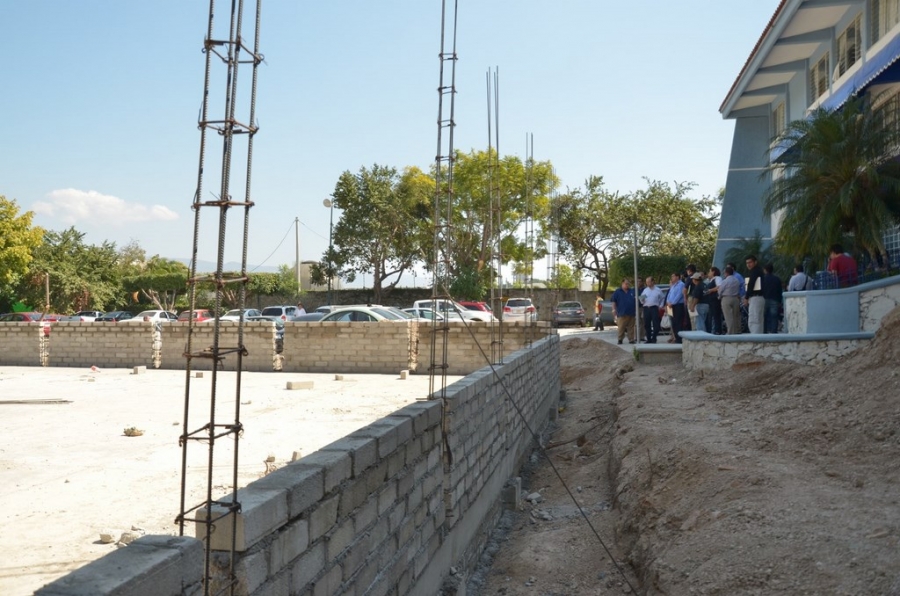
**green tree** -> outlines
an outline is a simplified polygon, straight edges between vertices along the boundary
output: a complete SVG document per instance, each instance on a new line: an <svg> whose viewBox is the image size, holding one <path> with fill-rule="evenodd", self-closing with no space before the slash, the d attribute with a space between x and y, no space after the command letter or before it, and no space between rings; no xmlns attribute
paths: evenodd
<svg viewBox="0 0 900 596"><path fill-rule="evenodd" d="M468 153L456 152L453 183L453 202L449 244L451 253L449 257L451 278L475 270L483 277L480 283L489 285L491 273L489 265L494 248L491 233L491 217L498 217L499 241L504 263L527 260L530 247L522 232L522 224L530 214L534 223L534 258L540 258L546 254L543 244L547 233L547 221L550 205L549 196L558 183L550 161L523 161L517 157L509 156L498 159L496 152L474 150ZM499 197L500 211L492 213L491 196Z"/></svg>
<svg viewBox="0 0 900 596"><path fill-rule="evenodd" d="M771 164L766 170L773 180L764 197L765 214L781 217L776 239L779 251L799 259L807 255L822 256L828 254L830 245L846 234L852 235L855 245L873 254L884 252L883 236L887 228L897 221L900 210L900 162L895 158L900 134L896 124L887 125L884 112L872 110L864 98L853 98L838 110L817 109L807 118L791 122L775 141L788 150L784 159Z"/></svg>
<svg viewBox="0 0 900 596"><path fill-rule="evenodd" d="M314 275L321 276L323 264L327 275L329 264L342 277L351 282L357 274L372 272L373 282L373 299L377 302L396 285L403 273L421 259L422 251L420 231L424 228L423 219L427 212L429 198L426 193L428 185L421 180L420 170L409 168L400 176L395 168L375 164L370 168L362 167L356 175L346 170L340 177L333 193L334 205L343 211L333 230L334 252L319 263Z"/></svg>
<svg viewBox="0 0 900 596"><path fill-rule="evenodd" d="M100 245L89 245L84 242L85 234L71 227L60 232L50 231L45 233L43 243L33 251L33 260L30 273L20 286L22 294L32 304L44 304L45 275L49 274L50 307L62 313L86 309L104 309L119 302L121 298L120 276L116 266L118 256L114 243L104 242Z"/></svg>
<svg viewBox="0 0 900 596"><path fill-rule="evenodd" d="M146 300L153 304L157 309L174 311L179 300L184 298L187 292L189 273L189 268L181 262L155 255L149 259L138 264L137 260L132 260L129 266L138 272L123 279L123 289L129 294L132 301L136 303Z"/></svg>
<svg viewBox="0 0 900 596"><path fill-rule="evenodd" d="M599 291L605 294L609 281L609 267L612 260L632 255L636 243L639 255L664 256L682 256L705 266L711 262L717 233L719 199L710 197L692 199L689 195L696 185L689 183L676 183L674 188L663 182L647 180L647 188L624 195L608 191L604 186L602 177L591 176L586 182L584 189L577 188L559 196L552 212L552 223L560 241L560 252L579 269L590 272L598 281Z"/></svg>
<svg viewBox="0 0 900 596"><path fill-rule="evenodd" d="M19 214L19 208L15 200L9 200L0 194L0 310L6 312L17 299L16 289L28 275L34 252L41 244L44 232L41 228L32 226L33 213L29 211ZM42 299L38 304L43 303Z"/></svg>
<svg viewBox="0 0 900 596"><path fill-rule="evenodd" d="M549 281L550 287L558 289L579 289L581 280L580 273L565 263L559 263L555 269Z"/></svg>

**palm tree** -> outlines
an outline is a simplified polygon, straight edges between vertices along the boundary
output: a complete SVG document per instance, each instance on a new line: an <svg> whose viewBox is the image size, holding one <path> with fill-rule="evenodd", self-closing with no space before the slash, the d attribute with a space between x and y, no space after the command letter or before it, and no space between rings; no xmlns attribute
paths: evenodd
<svg viewBox="0 0 900 596"><path fill-rule="evenodd" d="M763 198L766 215L782 212L782 217L776 240L778 251L799 258L809 255L826 255L830 245L847 235L852 236L855 245L874 254L884 253L883 234L900 217L900 163L897 156L900 145L897 124L886 116L894 115L883 110L872 110L864 98L852 98L839 110L818 109L807 119L794 121L777 137L776 142L789 148L785 160L770 164L767 170L775 179Z"/></svg>

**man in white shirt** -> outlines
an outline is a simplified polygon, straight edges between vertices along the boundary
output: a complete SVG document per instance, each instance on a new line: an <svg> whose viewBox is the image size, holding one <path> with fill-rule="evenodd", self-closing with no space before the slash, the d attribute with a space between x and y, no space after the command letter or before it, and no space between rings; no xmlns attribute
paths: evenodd
<svg viewBox="0 0 900 596"><path fill-rule="evenodd" d="M653 276L646 278L646 285L640 295L640 301L643 306L643 311L646 341L648 343L657 343L657 338L660 331L660 311L665 305L665 295L655 284Z"/></svg>
<svg viewBox="0 0 900 596"><path fill-rule="evenodd" d="M805 273L802 265L799 264L794 267L793 274L789 281L787 289L788 292L799 291L806 291L812 289L812 279Z"/></svg>

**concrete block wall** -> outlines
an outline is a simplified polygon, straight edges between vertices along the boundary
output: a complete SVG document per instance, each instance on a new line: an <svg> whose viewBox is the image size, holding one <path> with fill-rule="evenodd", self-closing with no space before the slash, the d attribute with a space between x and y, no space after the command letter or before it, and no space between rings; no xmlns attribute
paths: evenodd
<svg viewBox="0 0 900 596"><path fill-rule="evenodd" d="M244 325L243 344L247 351L243 358L243 370L257 372L273 371L275 355L275 324L267 321L246 321ZM161 369L184 369L186 361L183 355L186 350L189 325L176 323L162 325ZM194 326L194 332L192 338L192 351L196 353L212 347L214 337L214 325L210 323L202 323ZM219 350L238 347L238 322L228 321L220 321ZM212 370L212 360L205 358L193 358L191 366L193 370ZM226 354L221 370L236 371L238 357L236 353Z"/></svg>
<svg viewBox="0 0 900 596"><path fill-rule="evenodd" d="M124 548L113 551L109 554L36 591L34 596L83 596L92 595L115 596L198 596L203 593L202 588L204 549L202 543L194 538L169 536L142 536Z"/></svg>
<svg viewBox="0 0 900 596"><path fill-rule="evenodd" d="M153 347L155 328L154 323L142 322L124 324L64 321L53 323L50 337L47 364L51 366L72 367L89 367L95 365L102 368L129 368L135 366L153 366Z"/></svg>
<svg viewBox="0 0 900 596"><path fill-rule="evenodd" d="M418 363L419 340L418 325L415 321L386 323L342 322L289 322L285 324L283 371L289 372L343 372L395 374L402 370L416 371Z"/></svg>
<svg viewBox="0 0 900 596"><path fill-rule="evenodd" d="M529 339L534 343L552 334L553 330L549 323L543 322L528 324L522 322L493 324L482 322L464 323L451 321L448 345L448 375L467 375L486 366L485 354L490 359L492 352L492 339L499 342L501 338L500 328L502 325L502 351L504 358L526 346ZM431 357L431 335L436 331L433 325L419 325L419 361L425 363L422 371L426 373ZM442 343L439 334L437 344L440 350ZM441 360L440 351L437 360Z"/></svg>
<svg viewBox="0 0 900 596"><path fill-rule="evenodd" d="M0 365L7 366L42 366L41 345L44 331L40 323L33 323L20 322L16 323L6 323L0 324Z"/></svg>
<svg viewBox="0 0 900 596"><path fill-rule="evenodd" d="M215 520L210 545L217 550L229 550L234 537L237 595L254 596L278 594L318 595L349 594L385 595L438 594L450 581L450 567L456 567L455 579L464 579L480 556L486 537L498 517L501 491L530 451L534 441L524 422L539 433L559 404L559 337L552 335L510 355L494 374L488 367L446 388L443 398L411 404L237 491L241 511ZM158 549L136 549L132 544L44 588L40 596L144 594L196 595L196 580L204 565L191 546L178 557ZM185 539L157 536L136 541L162 541L171 549L182 548L166 541ZM93 575L99 582L88 589L73 578ZM205 536L205 524L197 523L196 536ZM147 570L169 569L168 575Z"/></svg>

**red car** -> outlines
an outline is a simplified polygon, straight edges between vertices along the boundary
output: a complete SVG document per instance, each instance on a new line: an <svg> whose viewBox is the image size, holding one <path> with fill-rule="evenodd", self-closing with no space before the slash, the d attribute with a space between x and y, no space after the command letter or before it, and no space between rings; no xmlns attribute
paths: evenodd
<svg viewBox="0 0 900 596"><path fill-rule="evenodd" d="M53 314L47 314L42 317L42 313L38 312L20 312L18 313L8 313L0 316L0 322L36 322L40 321L47 322L54 322L60 320L63 315Z"/></svg>
<svg viewBox="0 0 900 596"><path fill-rule="evenodd" d="M488 312L492 312L491 308L486 302L476 301L460 301L459 304L463 306L468 310L477 311Z"/></svg>
<svg viewBox="0 0 900 596"><path fill-rule="evenodd" d="M214 318L209 310L205 309L195 309L193 312L193 320L196 322L201 322L213 319ZM190 319L191 311L187 310L180 312L177 319L180 322L188 322Z"/></svg>

